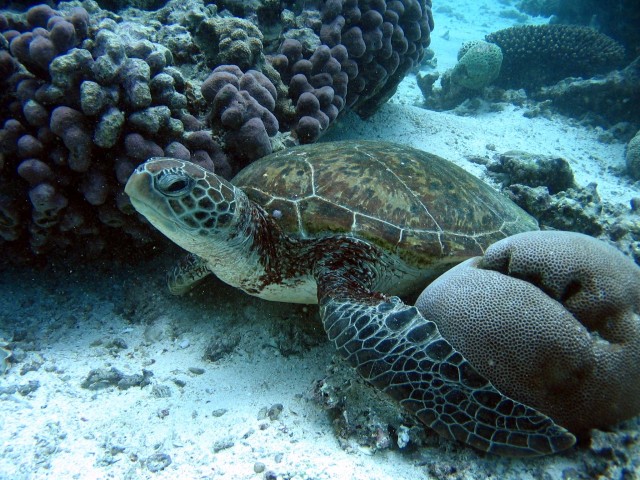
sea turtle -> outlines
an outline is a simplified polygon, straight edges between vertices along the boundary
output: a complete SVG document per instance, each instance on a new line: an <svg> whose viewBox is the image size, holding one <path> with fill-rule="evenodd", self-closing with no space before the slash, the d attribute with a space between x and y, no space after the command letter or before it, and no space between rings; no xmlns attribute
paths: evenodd
<svg viewBox="0 0 640 480"><path fill-rule="evenodd" d="M514 204L459 167L439 157L412 148L384 142L361 141L325 143L296 147L277 152L249 165L230 182L188 161L154 157L134 170L125 188L133 205L150 223L192 255L168 276L172 293L181 293L212 272L227 283L266 300L319 304L323 327L340 354L370 383L388 394L429 427L445 437L458 440L484 451L511 456L531 456L555 453L574 445L574 436L545 415L502 394L441 336L435 323L424 318L414 306L404 304L398 296L412 292L460 261L479 254L494 241L519 232L538 229L535 221Z"/></svg>

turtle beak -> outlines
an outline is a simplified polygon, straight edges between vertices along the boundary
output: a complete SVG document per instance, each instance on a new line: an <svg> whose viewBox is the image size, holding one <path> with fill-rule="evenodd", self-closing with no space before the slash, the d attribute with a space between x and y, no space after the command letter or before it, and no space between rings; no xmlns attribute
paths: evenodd
<svg viewBox="0 0 640 480"><path fill-rule="evenodd" d="M138 165L129 178L125 186L125 192L131 199L135 206L134 200L148 203L149 200L157 196L157 192L154 185L154 177L162 170L176 166L176 160L160 157L154 157L139 165Z"/></svg>
<svg viewBox="0 0 640 480"><path fill-rule="evenodd" d="M131 175L126 183L124 191L129 197L134 208L157 228L159 227L159 218L165 219L160 223L166 223L168 219L172 218L172 212L169 211L166 203L166 199L161 196L154 185L154 173L148 169L148 162L137 167Z"/></svg>
<svg viewBox="0 0 640 480"><path fill-rule="evenodd" d="M159 172L168 168L175 167L176 160L159 157L154 157L139 165L133 172L126 183L124 191L129 197L136 210L148 218L147 214L150 210L157 211L165 216L170 217L171 213L168 211L163 211L166 204L166 199L157 189L155 183L155 178Z"/></svg>
<svg viewBox="0 0 640 480"><path fill-rule="evenodd" d="M146 198L149 198L152 192L153 180L152 176L141 165L131 174L125 186L125 192L130 198L137 210L136 204Z"/></svg>
<svg viewBox="0 0 640 480"><path fill-rule="evenodd" d="M129 178L125 187L125 193L129 196L131 203L137 212L146 218L150 223L158 228L161 219L166 219L161 223L166 223L169 217L168 212L162 212L166 206L164 199L160 199L154 185L154 178L152 174L139 166Z"/></svg>

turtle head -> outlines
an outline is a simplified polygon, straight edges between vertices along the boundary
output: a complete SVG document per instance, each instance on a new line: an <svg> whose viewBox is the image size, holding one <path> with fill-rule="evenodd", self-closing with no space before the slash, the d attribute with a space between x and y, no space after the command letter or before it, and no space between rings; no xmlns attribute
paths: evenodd
<svg viewBox="0 0 640 480"><path fill-rule="evenodd" d="M241 208L248 200L242 191L217 175L193 163L178 159L155 157L137 167L128 180L125 190L136 210L145 217L154 226L174 242L193 253L197 246L216 237L227 239L241 217Z"/></svg>

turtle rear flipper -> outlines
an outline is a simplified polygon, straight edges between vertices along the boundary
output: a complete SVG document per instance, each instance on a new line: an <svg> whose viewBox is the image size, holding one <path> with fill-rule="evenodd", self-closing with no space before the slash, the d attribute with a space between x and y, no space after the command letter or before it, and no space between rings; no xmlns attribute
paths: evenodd
<svg viewBox="0 0 640 480"><path fill-rule="evenodd" d="M178 264L167 273L167 283L170 293L174 295L181 295L192 289L198 283L211 274L211 272L206 261L194 254L187 254Z"/></svg>
<svg viewBox="0 0 640 480"><path fill-rule="evenodd" d="M551 454L567 449L575 443L575 437L547 416L502 394L442 337L435 323L424 318L415 307L406 305L397 297L387 298L368 289L375 275L365 251L364 257L351 250L348 255L335 253L330 259L318 262L315 270L322 323L329 338L335 345L338 351L365 380L385 392L418 417L420 421L444 437L455 439L487 452L514 457L524 457ZM345 266L345 258L351 259L351 263Z"/></svg>

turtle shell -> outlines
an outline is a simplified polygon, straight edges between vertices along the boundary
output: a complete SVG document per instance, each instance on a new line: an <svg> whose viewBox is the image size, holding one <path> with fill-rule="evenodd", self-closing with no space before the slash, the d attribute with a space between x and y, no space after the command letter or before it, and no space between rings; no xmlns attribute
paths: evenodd
<svg viewBox="0 0 640 480"><path fill-rule="evenodd" d="M276 219L285 231L294 237L309 238L340 234L352 236L371 242L410 265L422 268L449 256L452 262L483 253L486 247L498 240L519 232L538 229L536 221L510 200L458 166L438 156L409 147L386 142L366 141L343 141L312 144L279 151L250 164L231 181Z"/></svg>

